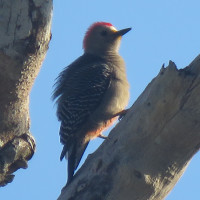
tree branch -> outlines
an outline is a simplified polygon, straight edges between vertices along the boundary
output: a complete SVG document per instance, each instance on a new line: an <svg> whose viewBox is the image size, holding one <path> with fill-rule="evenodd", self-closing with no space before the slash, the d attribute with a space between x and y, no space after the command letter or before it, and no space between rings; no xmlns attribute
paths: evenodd
<svg viewBox="0 0 200 200"><path fill-rule="evenodd" d="M171 60L167 68L162 67L159 74L154 78L134 104L126 115L111 132L108 139L99 147L97 151L89 156L81 168L76 174L73 181L68 187L64 188L58 200L78 200L83 199L94 200L120 200L124 199L129 200L159 200L164 199L174 186L185 170L192 157L200 149L200 65L200 56L198 56L189 66L183 69L177 70L176 66Z"/></svg>
<svg viewBox="0 0 200 200"><path fill-rule="evenodd" d="M35 142L29 131L30 126L29 111L29 94L34 81L38 73L46 53L50 39L51 33L50 34L52 11L52 1L40 0L14 0L2 0L0 3L1 21L0 36L0 117L0 186L3 186L12 181L14 177L13 172L20 168L27 168L27 162L32 156L35 150Z"/></svg>

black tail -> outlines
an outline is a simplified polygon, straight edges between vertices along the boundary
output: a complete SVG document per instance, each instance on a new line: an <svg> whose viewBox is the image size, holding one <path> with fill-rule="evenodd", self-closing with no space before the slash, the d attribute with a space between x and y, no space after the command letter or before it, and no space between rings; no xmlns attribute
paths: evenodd
<svg viewBox="0 0 200 200"><path fill-rule="evenodd" d="M89 142L89 140L87 143L79 145L76 145L78 144L74 142L73 145L70 146L68 150L66 145L64 145L64 146L60 157L61 161L66 154L68 151L68 176L67 185L72 181L74 173L77 168L84 153L87 146L88 146Z"/></svg>
<svg viewBox="0 0 200 200"><path fill-rule="evenodd" d="M72 181L75 169L76 153L76 144L72 146L68 152L68 176L67 185Z"/></svg>
<svg viewBox="0 0 200 200"><path fill-rule="evenodd" d="M63 149L60 156L60 161L62 161L62 160L66 154L68 150L67 147L67 145L65 145L64 144Z"/></svg>

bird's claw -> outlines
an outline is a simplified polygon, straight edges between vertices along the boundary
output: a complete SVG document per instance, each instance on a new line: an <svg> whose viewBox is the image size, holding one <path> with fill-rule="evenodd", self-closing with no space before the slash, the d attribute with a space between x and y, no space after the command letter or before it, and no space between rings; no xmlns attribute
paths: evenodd
<svg viewBox="0 0 200 200"><path fill-rule="evenodd" d="M104 134L100 134L98 137L103 139L107 139L109 137L102 135Z"/></svg>
<svg viewBox="0 0 200 200"><path fill-rule="evenodd" d="M117 114L119 115L118 119L119 121L125 116L129 109L126 109Z"/></svg>

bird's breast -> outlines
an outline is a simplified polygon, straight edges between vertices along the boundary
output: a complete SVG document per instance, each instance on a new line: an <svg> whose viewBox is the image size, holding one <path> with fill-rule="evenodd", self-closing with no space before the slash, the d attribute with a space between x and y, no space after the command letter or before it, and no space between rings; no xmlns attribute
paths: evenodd
<svg viewBox="0 0 200 200"><path fill-rule="evenodd" d="M123 110L127 106L129 99L129 86L128 82L126 78L126 76L125 75L123 79L117 77L111 80L111 83L106 95L109 96L106 98L110 99L108 102L108 112L113 113L119 112Z"/></svg>
<svg viewBox="0 0 200 200"><path fill-rule="evenodd" d="M123 110L124 110L128 103L129 99L129 84L126 77L125 69L123 70L119 70L119 69L114 72L109 86L106 92L105 93L100 105L99 106L94 114L95 116L96 117L100 119L108 119L117 113ZM98 113L97 115L95 114Z"/></svg>

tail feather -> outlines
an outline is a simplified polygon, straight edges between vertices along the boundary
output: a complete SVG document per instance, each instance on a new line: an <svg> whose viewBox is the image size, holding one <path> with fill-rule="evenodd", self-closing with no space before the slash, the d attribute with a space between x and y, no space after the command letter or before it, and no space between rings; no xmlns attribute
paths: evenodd
<svg viewBox="0 0 200 200"><path fill-rule="evenodd" d="M75 169L76 153L76 144L75 144L69 149L68 154L68 177L67 184L68 184L72 181Z"/></svg>
<svg viewBox="0 0 200 200"><path fill-rule="evenodd" d="M72 144L68 150L65 144L64 146L60 157L61 161L65 155L68 153L68 176L67 185L72 181L74 174L74 173L77 168L84 153L87 146L88 146L89 142L89 140L87 143L80 145L76 145L78 144L74 142L73 145Z"/></svg>
<svg viewBox="0 0 200 200"><path fill-rule="evenodd" d="M75 170L76 170L78 166L85 151L89 143L89 141L86 143L81 145L81 148L80 145L77 149L76 155Z"/></svg>
<svg viewBox="0 0 200 200"><path fill-rule="evenodd" d="M67 147L67 145L65 145L64 144L63 149L60 156L60 161L62 161L66 154L68 150Z"/></svg>

